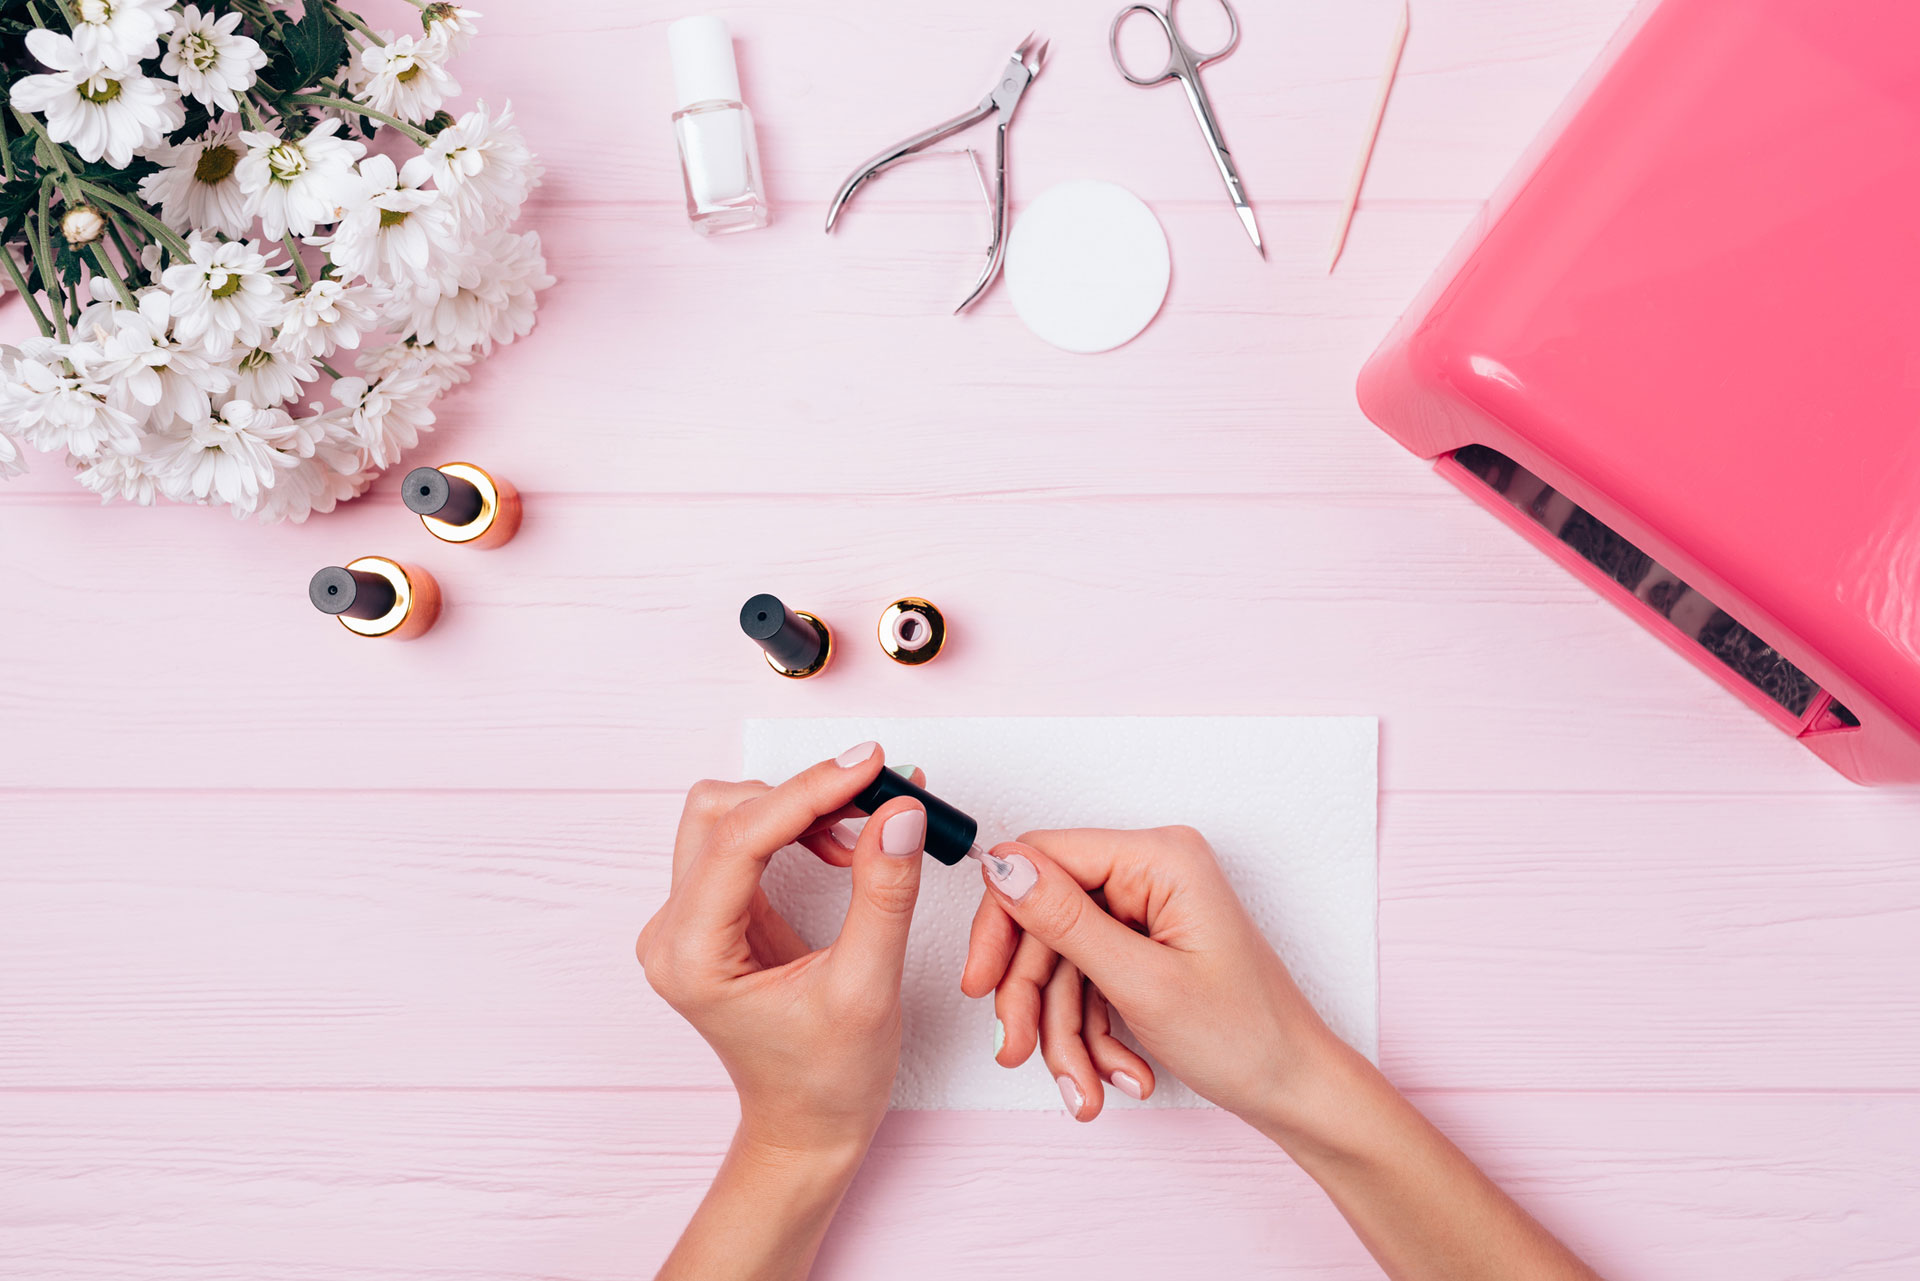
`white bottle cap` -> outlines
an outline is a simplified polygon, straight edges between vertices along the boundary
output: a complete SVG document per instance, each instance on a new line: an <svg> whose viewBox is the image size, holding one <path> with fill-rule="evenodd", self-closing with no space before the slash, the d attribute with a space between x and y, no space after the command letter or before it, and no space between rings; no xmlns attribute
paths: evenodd
<svg viewBox="0 0 1920 1281"><path fill-rule="evenodd" d="M698 103L717 100L739 101L741 96L732 38L726 21L716 16L695 16L674 22L668 29L668 40L679 110L684 110Z"/></svg>

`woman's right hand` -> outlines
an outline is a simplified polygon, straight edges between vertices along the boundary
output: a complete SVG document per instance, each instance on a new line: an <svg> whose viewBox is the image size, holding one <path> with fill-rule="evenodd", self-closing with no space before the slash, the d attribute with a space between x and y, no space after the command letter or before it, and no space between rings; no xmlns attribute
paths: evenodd
<svg viewBox="0 0 1920 1281"><path fill-rule="evenodd" d="M1031 833L997 847L983 871L988 889L975 919L961 988L971 997L994 992L1005 1039L998 1060L1010 1068L1027 1058L1037 1041L1072 1113L1083 1122L1099 1114L1105 1083L1141 1098L1154 1088L1149 1068L1111 1034L1103 1001L1110 1002L1145 1048L1200 1095L1267 1130L1288 1128L1308 1108L1318 1070L1349 1055L1299 990L1228 884L1207 841L1188 827L1142 831L1075 830Z"/></svg>

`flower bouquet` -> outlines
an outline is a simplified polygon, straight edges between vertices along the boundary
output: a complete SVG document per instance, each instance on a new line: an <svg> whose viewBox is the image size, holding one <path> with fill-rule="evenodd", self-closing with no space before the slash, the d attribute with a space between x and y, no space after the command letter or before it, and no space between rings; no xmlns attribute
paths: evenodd
<svg viewBox="0 0 1920 1281"><path fill-rule="evenodd" d="M300 521L359 494L434 424L434 399L468 377L471 363L532 328L537 291L550 285L537 233L510 230L540 172L507 108L450 115L442 106L460 91L448 65L472 38L477 14L449 2L418 0L420 33L377 31L335 0L307 0L297 17L272 0L6 0L0 11L0 151L0 268L41 332L16 348L0 347L0 478L24 470L23 446L66 455L81 484L106 500L226 505L237 517Z"/></svg>

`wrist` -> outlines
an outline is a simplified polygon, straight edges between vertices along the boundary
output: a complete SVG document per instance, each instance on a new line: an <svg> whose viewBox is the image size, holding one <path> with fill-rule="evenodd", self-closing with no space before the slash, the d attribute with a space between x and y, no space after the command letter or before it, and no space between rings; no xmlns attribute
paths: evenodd
<svg viewBox="0 0 1920 1281"><path fill-rule="evenodd" d="M1269 1091L1251 1108L1240 1113L1244 1120L1305 1164L1309 1153L1333 1156L1349 1149L1364 1127L1361 1122L1373 1105L1373 1096L1381 1089L1394 1093L1375 1067L1363 1056L1325 1029L1301 1050L1290 1070L1274 1074Z"/></svg>
<svg viewBox="0 0 1920 1281"><path fill-rule="evenodd" d="M735 1135L730 1157L753 1172L764 1182L814 1188L845 1188L864 1160L872 1135L810 1136L801 1139L771 1131L743 1119Z"/></svg>

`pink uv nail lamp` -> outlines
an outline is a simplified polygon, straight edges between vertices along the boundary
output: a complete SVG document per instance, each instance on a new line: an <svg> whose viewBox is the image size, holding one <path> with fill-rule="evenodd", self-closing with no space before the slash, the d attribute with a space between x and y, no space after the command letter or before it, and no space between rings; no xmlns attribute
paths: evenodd
<svg viewBox="0 0 1920 1281"><path fill-rule="evenodd" d="M1920 5L1913 0L1668 0L1643 6L1364 370L1358 392L1369 418L1848 778L1864 783L1920 781L1920 56Z"/></svg>

